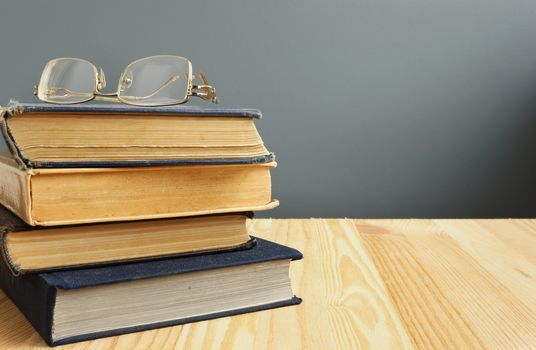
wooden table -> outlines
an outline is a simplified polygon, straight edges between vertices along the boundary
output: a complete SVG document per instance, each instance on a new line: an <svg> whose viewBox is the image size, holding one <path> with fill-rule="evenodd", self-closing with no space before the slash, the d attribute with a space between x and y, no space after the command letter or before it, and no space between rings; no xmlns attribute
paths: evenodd
<svg viewBox="0 0 536 350"><path fill-rule="evenodd" d="M261 219L251 222L252 229L258 236L296 247L304 253L306 259L291 263L291 276L296 294L304 298L303 305L272 310L74 344L66 347L79 349L144 348L165 349L170 348L294 349L377 348L467 349L472 348L516 349L536 347L536 220L358 220L340 219L280 220ZM0 294L0 348L32 347L46 348L45 344L5 295Z"/></svg>

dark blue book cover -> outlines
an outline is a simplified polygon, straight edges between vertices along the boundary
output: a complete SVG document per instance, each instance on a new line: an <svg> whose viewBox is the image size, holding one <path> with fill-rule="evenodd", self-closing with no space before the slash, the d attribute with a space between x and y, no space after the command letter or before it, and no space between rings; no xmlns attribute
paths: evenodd
<svg viewBox="0 0 536 350"><path fill-rule="evenodd" d="M267 151L248 156L186 157L175 156L163 157L154 157L148 156L142 159L114 160L85 158L81 160L71 159L67 161L61 160L37 160L27 155L17 142L16 138L9 125L11 118L28 113L46 113L52 115L79 115L96 116L100 115L113 116L120 116L145 115L158 116L162 118L182 116L187 117L212 118L216 117L229 118L239 118L260 119L263 115L258 109L246 108L219 108L184 105L153 107L143 107L120 104L106 103L90 103L75 105L56 105L44 103L20 103L11 101L9 105L0 108L0 135L5 139L0 141L0 156L7 158L12 158L23 168L92 168L125 167L167 166L184 165L210 165L233 164L251 164L268 163L275 159L274 154ZM139 130L131 137L134 139L143 134L144 130ZM224 143L221 147L231 147ZM162 146L148 145L157 148ZM125 150L117 150L118 154ZM205 136L211 138L210 133ZM106 123L105 118L101 123ZM110 140L111 145L114 140ZM181 147L187 146L177 145Z"/></svg>
<svg viewBox="0 0 536 350"><path fill-rule="evenodd" d="M290 305L298 304L302 301L294 295L285 300L223 311L216 311L192 317L168 320L124 328L112 329L86 334L79 334L59 339L53 339L53 327L54 315L58 293L64 290L79 290L99 286L126 283L130 281L143 280L157 277L178 275L187 273L277 261L302 259L302 255L299 251L285 246L257 238L257 245L251 249L169 259L112 266L97 267L78 270L61 271L37 274L31 274L14 277L3 264L0 270L0 285L6 294L17 306L47 343L51 346L145 330L187 323Z"/></svg>

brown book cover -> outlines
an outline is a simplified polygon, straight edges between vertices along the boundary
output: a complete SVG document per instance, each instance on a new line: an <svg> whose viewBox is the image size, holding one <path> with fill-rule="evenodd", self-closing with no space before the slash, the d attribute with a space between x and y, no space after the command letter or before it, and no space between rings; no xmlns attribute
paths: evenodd
<svg viewBox="0 0 536 350"><path fill-rule="evenodd" d="M251 248L255 242L250 236L246 227L247 219L253 216L253 212L232 213L170 219L150 220L101 224L93 224L51 227L30 226L4 207L0 205L0 250L6 266L16 275L31 272L40 272L61 269L76 268L170 257L183 255L206 254L230 250Z"/></svg>

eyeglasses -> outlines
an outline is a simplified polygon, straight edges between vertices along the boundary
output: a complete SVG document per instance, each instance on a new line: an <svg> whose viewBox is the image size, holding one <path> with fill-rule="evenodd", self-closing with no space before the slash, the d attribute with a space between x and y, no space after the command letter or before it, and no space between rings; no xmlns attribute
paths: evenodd
<svg viewBox="0 0 536 350"><path fill-rule="evenodd" d="M190 96L196 96L214 103L218 102L216 91L208 82L203 72L198 72L202 85L193 85L192 65L190 61L183 57L171 55L159 55L139 59L127 65L120 77L116 92L108 93L102 92L106 85L104 72L89 61L77 58L57 58L50 61L45 65L39 84L34 87L34 93L40 101L57 104L75 104L95 100L118 102L141 106L158 106L180 104L187 102Z"/></svg>

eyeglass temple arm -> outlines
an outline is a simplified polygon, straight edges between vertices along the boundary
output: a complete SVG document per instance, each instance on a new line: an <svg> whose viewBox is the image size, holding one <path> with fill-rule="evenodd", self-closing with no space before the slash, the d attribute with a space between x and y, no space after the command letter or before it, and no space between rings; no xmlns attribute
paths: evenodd
<svg viewBox="0 0 536 350"><path fill-rule="evenodd" d="M195 96L212 102L218 104L218 97L215 88L209 84L204 72L201 69L199 72L199 76L203 84L199 85L192 85L192 90L202 90L200 91L192 91L190 96Z"/></svg>
<svg viewBox="0 0 536 350"><path fill-rule="evenodd" d="M55 98L67 98L73 96L84 96L88 93L75 91L65 88L57 88L53 87L47 89L47 93L52 93L63 92L63 95L56 95ZM95 98L93 99L97 100L111 102L121 102L117 98L117 93L104 93L96 92L94 94ZM37 96L38 94L38 85L34 85L34 89L33 94Z"/></svg>

